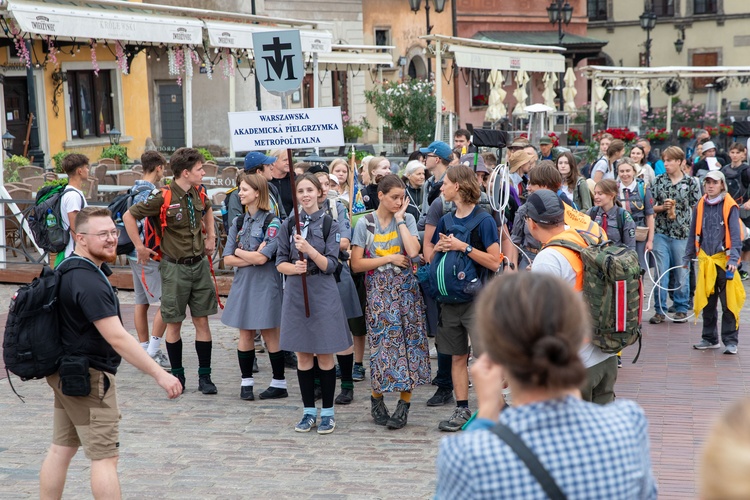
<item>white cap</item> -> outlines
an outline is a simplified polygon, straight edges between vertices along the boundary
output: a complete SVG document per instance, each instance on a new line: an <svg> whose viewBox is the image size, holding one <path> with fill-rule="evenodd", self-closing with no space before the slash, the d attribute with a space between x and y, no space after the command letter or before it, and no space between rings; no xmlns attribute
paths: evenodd
<svg viewBox="0 0 750 500"><path fill-rule="evenodd" d="M704 180L710 178L715 180L720 181L723 183L723 190L726 190L726 182L724 174L719 170L710 170L706 175L704 179Z"/></svg>
<svg viewBox="0 0 750 500"><path fill-rule="evenodd" d="M704 152L709 150L712 149L716 149L714 142L710 141L708 141L703 144L703 149L702 149Z"/></svg>
<svg viewBox="0 0 750 500"><path fill-rule="evenodd" d="M329 177L332 183L334 183L337 185L339 185L339 181L336 175L332 174L329 174Z"/></svg>

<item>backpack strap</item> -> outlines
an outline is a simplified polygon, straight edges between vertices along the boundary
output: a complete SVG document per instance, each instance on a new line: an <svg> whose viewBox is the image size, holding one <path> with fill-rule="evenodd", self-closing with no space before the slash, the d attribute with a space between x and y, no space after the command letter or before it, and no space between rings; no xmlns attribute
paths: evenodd
<svg viewBox="0 0 750 500"><path fill-rule="evenodd" d="M636 178L637 188L639 192L641 199L641 200L645 202L645 181L641 178Z"/></svg>
<svg viewBox="0 0 750 500"><path fill-rule="evenodd" d="M374 242L375 228L375 215L374 211L364 215L363 218L365 221L365 225L367 229L367 235L366 239L365 248L366 249L371 246Z"/></svg>
<svg viewBox="0 0 750 500"><path fill-rule="evenodd" d="M564 500L567 498L548 471L544 467L532 450L527 446L521 438L508 427L501 423L499 423L490 430L510 447L513 452L521 459L542 488L547 496L551 500Z"/></svg>

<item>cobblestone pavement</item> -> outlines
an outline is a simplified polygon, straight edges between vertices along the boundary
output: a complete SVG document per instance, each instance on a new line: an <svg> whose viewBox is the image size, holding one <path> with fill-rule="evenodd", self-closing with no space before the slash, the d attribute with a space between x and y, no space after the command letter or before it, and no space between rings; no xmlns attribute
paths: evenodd
<svg viewBox="0 0 750 500"><path fill-rule="evenodd" d="M213 378L220 392L215 396L202 396L197 389L197 362L193 347L194 331L188 322L184 330L187 391L179 400L169 402L152 380L124 362L118 374L118 396L122 412L120 475L125 498L386 498L431 498L435 484L434 464L439 440L446 435L437 430L437 422L450 416L451 407L431 408L424 406L434 387L422 387L415 390L407 428L394 432L373 424L369 415L369 382L355 382L355 402L349 406L336 406L336 431L328 436L292 432L302 410L295 373L287 371L291 397L282 400L245 402L239 399L239 372L236 359L236 330L222 326L217 316L210 319L214 337ZM636 366L629 362L635 354L634 347L625 351L617 385L618 397L634 399L643 406L649 418L653 461L661 498L695 498L700 448L715 417L733 401L750 393L750 363L741 343L739 356L727 356L718 351L695 351L690 346L700 338L700 323L648 325L649 312L645 312L643 352ZM16 387L26 398L25 405L16 398L4 380L0 380L0 499L37 498L39 469L51 436L52 392L43 381L16 382ZM90 498L88 462L81 452L73 461L68 477L64 498ZM271 380L267 354L259 354L260 373L255 375L259 390ZM132 332L132 293L120 292L126 327ZM16 287L3 284L0 288L0 311L6 311L8 299ZM746 306L740 333L747 333L750 315ZM386 398L390 408L395 408L396 394Z"/></svg>

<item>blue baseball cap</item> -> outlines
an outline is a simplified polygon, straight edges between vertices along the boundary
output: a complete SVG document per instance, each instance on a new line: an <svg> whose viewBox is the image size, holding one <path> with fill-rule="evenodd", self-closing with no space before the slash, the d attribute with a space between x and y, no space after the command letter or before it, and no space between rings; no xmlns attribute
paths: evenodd
<svg viewBox="0 0 750 500"><path fill-rule="evenodd" d="M439 141L435 141L425 148L420 148L420 152L423 154L434 154L446 161L451 161L452 150L445 142Z"/></svg>
<svg viewBox="0 0 750 500"><path fill-rule="evenodd" d="M265 165L272 164L276 162L277 158L272 156L268 156L260 152L253 151L248 153L245 157L244 162L244 170L248 172L252 171Z"/></svg>

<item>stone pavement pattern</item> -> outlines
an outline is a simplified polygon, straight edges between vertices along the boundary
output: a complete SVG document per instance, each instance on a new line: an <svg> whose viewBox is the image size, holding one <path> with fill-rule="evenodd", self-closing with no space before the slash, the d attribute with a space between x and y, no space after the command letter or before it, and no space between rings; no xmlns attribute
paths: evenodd
<svg viewBox="0 0 750 500"><path fill-rule="evenodd" d="M291 397L282 400L245 402L238 399L239 373L236 360L236 330L222 326L218 315L210 320L214 338L214 379L220 394L203 397L197 390L197 360L193 350L194 331L188 322L184 328L187 391L179 400L169 401L151 379L124 362L118 373L118 396L123 415L121 434L120 477L125 498L239 498L243 497L308 498L431 498L435 484L434 464L439 440L446 435L437 430L437 422L450 416L451 407L427 408L424 402L433 394L433 386L416 389L406 429L394 432L373 424L369 415L369 382L355 383L355 401L350 407L336 406L337 429L332 435L299 434L292 431L302 411L295 373L287 371ZM713 420L734 401L749 394L750 356L743 349L742 340L750 322L750 308L743 309L739 356L727 356L718 351L694 351L690 345L700 339L700 323L648 325L649 312L644 313L644 347L637 365L631 364L636 349L626 349L617 385L618 397L633 399L643 406L650 421L651 453L661 498L695 498L700 449ZM17 390L26 397L25 405L16 398L4 380L0 380L0 500L38 497L38 473L51 436L52 392L43 381L21 382L15 379ZM71 465L64 498L90 498L88 462L81 451ZM260 374L256 374L257 394L271 380L267 354L259 354ZM126 327L132 332L132 293L120 292ZM0 311L6 311L8 299L16 287L0 285ZM395 408L396 395L387 396L388 407Z"/></svg>

